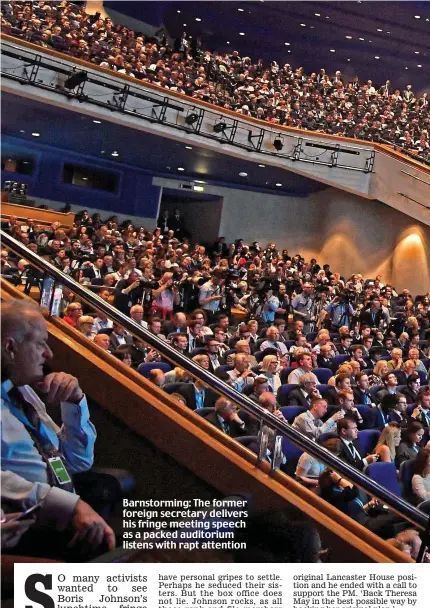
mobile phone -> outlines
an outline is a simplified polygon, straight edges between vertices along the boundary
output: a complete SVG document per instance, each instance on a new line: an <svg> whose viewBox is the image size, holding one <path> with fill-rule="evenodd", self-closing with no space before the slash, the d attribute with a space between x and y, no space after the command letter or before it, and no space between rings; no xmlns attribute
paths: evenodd
<svg viewBox="0 0 430 608"><path fill-rule="evenodd" d="M40 501L40 502L36 504L22 512L21 512L15 517L7 521L9 522L6 523L10 523L23 520L29 518L42 507L44 501Z"/></svg>

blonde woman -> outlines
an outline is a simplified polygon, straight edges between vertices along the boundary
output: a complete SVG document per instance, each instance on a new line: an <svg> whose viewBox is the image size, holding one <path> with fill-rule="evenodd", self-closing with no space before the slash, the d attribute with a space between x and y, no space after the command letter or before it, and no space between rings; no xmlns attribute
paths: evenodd
<svg viewBox="0 0 430 608"><path fill-rule="evenodd" d="M403 353L401 349L399 348L393 348L392 352L391 354L392 358L387 364L389 372L390 371L396 370L400 370L402 368L403 362Z"/></svg>
<svg viewBox="0 0 430 608"><path fill-rule="evenodd" d="M377 385L383 387L384 385L383 378L389 371L388 364L387 366L387 361L383 360L379 360L376 364L373 370L373 374L369 376L369 387L375 386Z"/></svg>
<svg viewBox="0 0 430 608"><path fill-rule="evenodd" d="M418 348L410 348L408 354L408 359L413 361L415 364L415 370L416 372L420 371L426 373L427 373L427 371L423 363L420 359L419 356L419 352Z"/></svg>
<svg viewBox="0 0 430 608"><path fill-rule="evenodd" d="M278 357L275 355L266 355L263 359L259 376L260 375L263 375L267 378L268 382L271 387L274 394L276 395L281 383L279 372L280 367Z"/></svg>
<svg viewBox="0 0 430 608"><path fill-rule="evenodd" d="M201 367L209 371L210 363L208 355L204 354L199 354L191 359Z"/></svg>
<svg viewBox="0 0 430 608"><path fill-rule="evenodd" d="M86 337L89 339L93 339L94 335L93 329L94 325L94 318L91 316L83 315L78 318L76 325L76 329Z"/></svg>
<svg viewBox="0 0 430 608"><path fill-rule="evenodd" d="M396 422L390 422L383 430L373 453L379 456L380 462L395 462L396 450L400 444L401 440L401 432L400 425Z"/></svg>

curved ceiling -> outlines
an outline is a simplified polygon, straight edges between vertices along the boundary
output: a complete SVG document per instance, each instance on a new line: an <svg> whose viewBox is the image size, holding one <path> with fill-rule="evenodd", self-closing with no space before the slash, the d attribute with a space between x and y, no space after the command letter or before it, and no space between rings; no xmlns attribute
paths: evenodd
<svg viewBox="0 0 430 608"><path fill-rule="evenodd" d="M203 48L222 51L238 50L242 56L249 56L255 61L261 57L267 62L271 60L303 67L309 73L323 67L331 73L339 69L347 76L359 75L361 81L371 79L381 86L389 77L394 85L401 88L410 83L419 91L427 89L430 83L430 2L403 1L350 1L328 2L296 1L266 1L257 0L241 2L219 1L184 2L180 1L134 2L105 1L103 6L155 26L164 25L172 37L177 37L185 30L191 36L201 36Z"/></svg>

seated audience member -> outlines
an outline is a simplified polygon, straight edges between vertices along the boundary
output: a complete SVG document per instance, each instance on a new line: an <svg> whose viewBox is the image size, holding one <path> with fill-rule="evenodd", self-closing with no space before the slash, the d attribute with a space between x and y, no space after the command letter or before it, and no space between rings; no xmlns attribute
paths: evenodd
<svg viewBox="0 0 430 608"><path fill-rule="evenodd" d="M395 538L400 542L405 544L409 547L411 559L417 560L419 553L421 546L421 540L420 535L418 530L409 528L397 534ZM423 558L423 563L430 563L430 553L426 551Z"/></svg>
<svg viewBox="0 0 430 608"><path fill-rule="evenodd" d="M302 407L309 408L312 399L316 397L320 397L319 391L317 390L318 378L312 373L307 373L300 376L299 385L298 387L290 391L288 395L288 405L297 405Z"/></svg>
<svg viewBox="0 0 430 608"><path fill-rule="evenodd" d="M326 469L326 465L307 453L303 453L299 459L294 476L305 485L308 487L317 487L319 482L319 475ZM322 446L336 456L339 456L340 450L340 441L336 438L332 438L325 441Z"/></svg>
<svg viewBox="0 0 430 608"><path fill-rule="evenodd" d="M296 359L298 366L298 368L294 370L289 374L288 379L288 384L299 384L300 376L304 375L303 374L311 372L313 368L313 361L311 355L306 353L301 353Z"/></svg>
<svg viewBox="0 0 430 608"><path fill-rule="evenodd" d="M273 393L276 395L281 384L279 373L279 361L277 355L268 355L263 358L259 374L266 377L269 384Z"/></svg>
<svg viewBox="0 0 430 608"><path fill-rule="evenodd" d="M359 372L356 376L356 385L353 389L354 398L354 402L358 405L368 405L370 408L372 405L372 399L369 392L369 379L368 375L364 372Z"/></svg>
<svg viewBox="0 0 430 608"><path fill-rule="evenodd" d="M260 345L260 350L263 351L269 348L273 348L277 350L281 357L283 362L288 363L289 359L288 350L284 342L280 341L280 334L278 329L276 326L272 326L267 329L266 334L266 340Z"/></svg>
<svg viewBox="0 0 430 608"><path fill-rule="evenodd" d="M378 457L381 462L395 462L396 455L396 451L400 444L401 440L401 432L400 425L396 422L390 422L382 431L375 448L374 453Z"/></svg>
<svg viewBox="0 0 430 608"><path fill-rule="evenodd" d="M412 375L416 375L416 368L414 360L406 360L403 364L401 371L397 373L398 384L407 385L408 378Z"/></svg>
<svg viewBox="0 0 430 608"><path fill-rule="evenodd" d="M339 458L354 467L362 471L367 465L377 461L377 455L373 454L363 456L357 443L358 431L357 423L347 418L343 418L337 421L337 433L341 442L340 447Z"/></svg>
<svg viewBox="0 0 430 608"><path fill-rule="evenodd" d="M165 374L161 369L155 368L156 369L151 369L148 374L148 380L153 384L158 387L163 388L165 383Z"/></svg>
<svg viewBox="0 0 430 608"><path fill-rule="evenodd" d="M343 373L336 376L335 385L334 387L330 386L324 391L323 396L327 401L329 405L333 406L338 405L338 394L340 390L351 390L351 377Z"/></svg>
<svg viewBox="0 0 430 608"><path fill-rule="evenodd" d="M337 346L337 350L339 355L351 355L350 350L352 343L352 337L349 335L343 335L345 336L341 336L339 345Z"/></svg>
<svg viewBox="0 0 430 608"><path fill-rule="evenodd" d="M130 350L131 347L130 347L126 345L122 345L117 348L112 354L113 356L121 361L130 368L132 365L132 358Z"/></svg>
<svg viewBox="0 0 430 608"><path fill-rule="evenodd" d="M121 326L114 322L113 325L112 331L110 334L110 349L113 353L119 346L126 345L132 346L133 340L131 335L127 333L125 329Z"/></svg>
<svg viewBox="0 0 430 608"><path fill-rule="evenodd" d="M304 332L304 322L300 320L295 320L294 322L293 329L287 333L288 339L291 340L297 340L298 335L305 335Z"/></svg>
<svg viewBox="0 0 430 608"><path fill-rule="evenodd" d="M167 341L167 339L161 331L161 320L158 316L154 316L149 319L148 326L148 328L151 332L152 333L158 337L159 339Z"/></svg>
<svg viewBox="0 0 430 608"><path fill-rule="evenodd" d="M186 333L187 329L187 319L186 315L182 312L176 312L173 316L171 321L167 321L163 326L163 333L166 337L173 333Z"/></svg>
<svg viewBox="0 0 430 608"><path fill-rule="evenodd" d="M180 403L185 406L187 405L186 402L185 398L179 393L178 393L174 392L176 393L171 393L170 396L173 399L177 402Z"/></svg>
<svg viewBox="0 0 430 608"><path fill-rule="evenodd" d="M245 423L239 416L236 405L223 397L219 397L214 403L215 411L208 414L205 419L223 432L233 437L243 436L248 434Z"/></svg>
<svg viewBox="0 0 430 608"><path fill-rule="evenodd" d="M426 430L427 432L430 427L430 392L429 391L425 392L420 392L417 398L417 407L412 411L411 418L420 422Z"/></svg>
<svg viewBox="0 0 430 608"><path fill-rule="evenodd" d="M357 522L383 538L388 538L393 536L397 529L397 525L401 524L402 519L394 514L381 512L377 499L372 499L368 502L363 504L360 498L360 491L348 481L332 470L327 469L321 473L319 480L319 493L321 497L344 513L351 514Z"/></svg>
<svg viewBox="0 0 430 608"><path fill-rule="evenodd" d="M384 384L383 377L387 375L389 371L386 361L380 359L376 364L373 370L373 374L369 375L369 388L377 385L383 387Z"/></svg>
<svg viewBox="0 0 430 608"><path fill-rule="evenodd" d="M243 392L244 386L249 384L253 384L254 379L256 375L249 367L249 358L247 354L242 353L235 356L235 362L234 369L227 372L229 380L229 384L239 392Z"/></svg>
<svg viewBox="0 0 430 608"><path fill-rule="evenodd" d="M389 370L389 371L396 370L400 370L402 369L403 361L403 352L401 348L393 348L392 352L391 353L392 359L387 362L387 366Z"/></svg>
<svg viewBox="0 0 430 608"><path fill-rule="evenodd" d="M254 379L253 388L253 392L248 397L257 404L259 402L259 398L263 393L270 392L270 386L268 380L265 376L259 375Z"/></svg>
<svg viewBox="0 0 430 608"><path fill-rule="evenodd" d="M364 421L361 415L357 409L354 404L354 396L352 390L340 390L337 395L338 403L340 410L339 410L343 415L343 417L352 420L356 422L358 427L364 426Z"/></svg>
<svg viewBox="0 0 430 608"><path fill-rule="evenodd" d="M301 432L311 439L316 440L323 433L329 432L336 429L336 423L342 416L341 412L337 412L327 420L324 424L321 419L327 414L327 402L320 397L314 397L311 402L311 406L309 410L296 417L292 426L297 430Z"/></svg>
<svg viewBox="0 0 430 608"><path fill-rule="evenodd" d="M420 352L418 348L410 348L408 354L408 360L412 361L415 365L415 372L422 372L426 374L428 372L427 371L424 364L423 363L420 359Z"/></svg>
<svg viewBox="0 0 430 608"><path fill-rule="evenodd" d="M412 491L419 501L425 501L430 500L430 449L426 448L422 448L419 452L414 462L414 474L412 480Z"/></svg>
<svg viewBox="0 0 430 608"><path fill-rule="evenodd" d="M178 382L193 382L193 377L185 370L183 368L175 367L174 369L165 373L165 380L163 385L164 387L170 384Z"/></svg>
<svg viewBox="0 0 430 608"><path fill-rule="evenodd" d="M174 348L179 352L184 355L190 354L188 352L188 338L187 334L183 333L175 333L171 339L171 343Z"/></svg>
<svg viewBox="0 0 430 608"><path fill-rule="evenodd" d="M75 326L77 330L89 339L93 339L94 333L93 329L94 327L94 318L91 316L83 315L78 318Z"/></svg>
<svg viewBox="0 0 430 608"><path fill-rule="evenodd" d="M76 302L72 302L67 306L66 311L66 315L63 319L64 321L73 327L76 327L77 322L79 318L82 314L82 307L80 303Z"/></svg>
<svg viewBox="0 0 430 608"><path fill-rule="evenodd" d="M88 406L76 378L62 372L51 373L44 377L42 368L53 356L47 342L48 336L46 322L36 306L17 301L3 304L1 314L2 380L2 500L13 503L18 510L24 510L43 500L43 505L38 514L38 522L41 526L46 521L52 529L63 530L68 527L71 531L72 545L80 545L88 551L105 543L109 549L115 546L114 533L104 520L73 492L73 484L70 474L88 470L92 466L94 444L96 436L94 427L89 420ZM68 472L69 482L60 485L48 461L51 454L61 460L62 468ZM43 395L46 404L60 407L63 426L59 428L47 414L45 404L38 395Z"/></svg>
<svg viewBox="0 0 430 608"><path fill-rule="evenodd" d="M205 339L205 344L209 361L209 370L213 373L221 366L220 344L213 335L208 335Z"/></svg>
<svg viewBox="0 0 430 608"><path fill-rule="evenodd" d="M321 346L320 352L317 356L316 362L318 368L322 368L329 369L333 372L335 368L334 355L332 349L332 343L326 343Z"/></svg>
<svg viewBox="0 0 430 608"><path fill-rule="evenodd" d="M391 395L395 395L397 392L398 383L397 376L392 372L388 372L383 378L384 388L375 393L375 401L380 404L386 396Z"/></svg>
<svg viewBox="0 0 430 608"><path fill-rule="evenodd" d="M144 314L144 310L143 306L139 304L135 304L130 308L129 315L130 313L130 318L134 321L140 326L146 329L148 329L148 323L144 320L143 319Z"/></svg>
<svg viewBox="0 0 430 608"><path fill-rule="evenodd" d="M291 357L295 357L295 352L299 349L300 349L304 352L311 353L311 346L307 341L306 337L302 334L299 334L296 339L294 345L290 346L289 353Z"/></svg>
<svg viewBox="0 0 430 608"><path fill-rule="evenodd" d="M266 390L265 392L261 392L257 400L254 393L254 400L265 410L276 416L280 420L286 423L287 422L282 413L278 408L276 397L272 392ZM247 434L257 436L260 429L260 421L250 416L248 421L247 419L246 426ZM276 436L276 432L268 426L264 426L264 428L268 433L271 439L269 447L270 457L274 447L274 440ZM264 384L260 384L260 387L264 387Z"/></svg>
<svg viewBox="0 0 430 608"><path fill-rule="evenodd" d="M419 451L424 435L424 430L422 424L415 420L411 420L404 431L402 440L397 448L396 461L397 466L399 469L402 462L415 459Z"/></svg>
<svg viewBox="0 0 430 608"><path fill-rule="evenodd" d="M405 428L409 424L409 419L407 415L407 404L406 397L401 393L394 395L390 395L385 398L383 402L383 406L388 409L386 416L387 423L394 422L398 423L401 428Z"/></svg>
<svg viewBox="0 0 430 608"><path fill-rule="evenodd" d="M209 371L210 367L209 357L205 354L199 354L191 359L201 367Z"/></svg>
<svg viewBox="0 0 430 608"><path fill-rule="evenodd" d="M105 351L110 352L110 339L109 335L105 334L97 334L94 338L94 343Z"/></svg>
<svg viewBox="0 0 430 608"><path fill-rule="evenodd" d="M213 331L207 325L207 315L205 310L201 309L195 309L190 313L189 318L190 321L196 321L202 325L201 332L204 338L208 337L213 335Z"/></svg>
<svg viewBox="0 0 430 608"><path fill-rule="evenodd" d="M254 356L250 354L250 346L248 340L238 340L235 345L235 353L228 354L226 364L234 366L234 361L237 354L241 353L245 353L248 357L249 365L251 368L257 366L257 362Z"/></svg>
<svg viewBox="0 0 430 608"><path fill-rule="evenodd" d="M177 390L185 399L188 407L192 410L200 409L204 407L213 407L217 397L216 393L210 389L200 380L195 380L194 382L188 383L181 383Z"/></svg>
<svg viewBox="0 0 430 608"><path fill-rule="evenodd" d="M188 353L190 354L197 348L204 347L204 337L202 331L202 325L200 321L195 320L193 321L189 321L187 330L188 338Z"/></svg>

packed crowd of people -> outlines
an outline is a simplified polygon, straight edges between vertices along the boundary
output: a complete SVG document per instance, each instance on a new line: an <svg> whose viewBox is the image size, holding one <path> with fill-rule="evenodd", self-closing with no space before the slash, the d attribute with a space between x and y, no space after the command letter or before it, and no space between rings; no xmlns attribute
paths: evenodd
<svg viewBox="0 0 430 608"><path fill-rule="evenodd" d="M13 217L2 223L2 228L32 250L189 358L297 429L361 470L378 460L392 464L400 471L406 461L416 460L415 475L410 478L408 499L416 504L430 498L429 432L430 424L430 393L428 389L430 353L430 294L412 294L383 281L382 277L363 278L359 273L347 278L312 259L307 261L299 254L292 255L270 243L264 248L257 242L247 245L240 239L229 245L222 236L210 245L191 244L178 209L172 214L162 210L154 232L126 221L120 226L115 216L103 221L99 214L77 213L73 227L42 226L30 219L20 223ZM140 370L153 383L193 410L202 410L207 420L232 437L257 437L260 422L244 415L233 402L217 396L204 382L195 379L182 368L167 365L158 352L131 335L101 312L93 311L66 290L61 310L64 321L128 366ZM306 453L298 461L287 457L281 468L346 512L356 505L357 491ZM1 274L11 282L22 285L27 293L41 288L42 276L23 259L15 258L5 248L1 252ZM387 516L374 501L353 517L385 537L392 537L398 522ZM378 430L381 436L363 452L357 439L361 431ZM271 459L275 439L269 428L267 459Z"/></svg>
<svg viewBox="0 0 430 608"><path fill-rule="evenodd" d="M295 67L287 63L282 66L275 61L266 66L261 59L255 63L250 57L241 57L238 51L227 53L203 49L199 39L192 39L184 32L170 45L164 32L150 39L97 13L93 16L86 13L84 5L77 6L69 2L46 2L42 1L29 2L17 1L2 2L2 32L30 41L39 46L56 50L122 74L235 111L245 116L251 116L271 123L353 138L390 143L417 155L425 161L430 160L429 133L430 118L428 93L417 94L409 84L401 91L390 80L377 84L369 80L360 80L358 76L348 79L339 71L330 76L324 68L307 75L302 67Z"/></svg>

